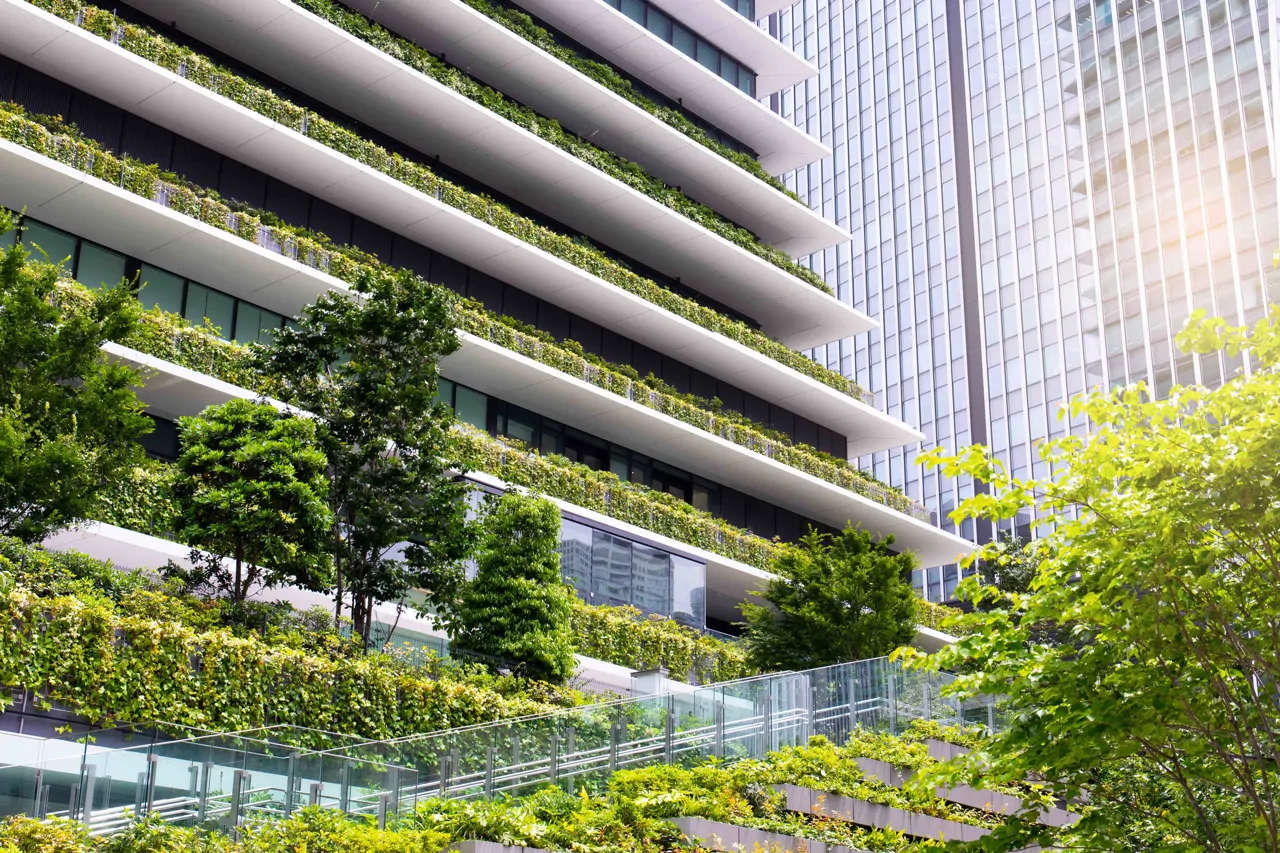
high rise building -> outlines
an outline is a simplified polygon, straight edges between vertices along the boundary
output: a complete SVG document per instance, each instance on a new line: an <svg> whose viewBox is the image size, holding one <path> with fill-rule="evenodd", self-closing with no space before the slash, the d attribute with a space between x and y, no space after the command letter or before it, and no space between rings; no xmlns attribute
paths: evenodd
<svg viewBox="0 0 1280 853"><path fill-rule="evenodd" d="M1163 394L1175 383L1217 383L1246 364L1179 354L1171 340L1196 308L1241 324L1256 321L1280 294L1266 284L1280 236L1277 224L1274 102L1269 95L1270 17L1266 0L1133 2L1004 2L864 3L804 2L770 20L784 41L819 62L820 76L773 100L776 109L832 144L833 156L798 172L789 182L849 227L853 240L847 255L831 249L810 261L848 300L883 317L882 328L852 344L852 365L843 360L850 343L827 346L826 359L885 397L888 412L922 428L928 446L987 443L1017 476L1045 475L1034 443L1086 425L1057 415L1066 399L1087 389L1141 381ZM973 483L942 481L914 469L914 446L864 456L863 464L945 517L956 501L972 493ZM932 599L948 598L958 577L953 566L920 573L917 586ZM1031 519L1023 516L1005 532L1027 537ZM992 534L968 528L956 532L970 539Z"/></svg>
<svg viewBox="0 0 1280 853"><path fill-rule="evenodd" d="M588 601L635 606L701 627L729 628L741 599L765 577L774 537L794 542L809 525L832 531L852 522L895 540L930 566L951 562L967 543L933 525L927 509L844 464L919 439L896 400L885 415L859 386L795 352L874 329L877 304L841 301L790 259L847 243L847 231L784 192L774 176L830 155L827 145L758 102L817 74L817 68L753 22L778 10L776 1L520 0L520 5L474 0L134 0L105 9L39 0L0 0L0 105L0 203L25 213L22 242L37 246L87 288L128 278L145 304L220 330L198 359L183 349L184 332L144 353L113 345L112 353L153 373L141 393L159 427L147 446L156 458L173 459L177 442L173 419L252 392L222 366L241 342L266 340L321 292L345 292L361 268L407 269L467 299L457 310L462 348L444 362L440 394L467 427L459 433L477 490L502 491L517 481L554 497L563 511L565 573ZM110 550L113 531L101 527L80 546Z"/></svg>

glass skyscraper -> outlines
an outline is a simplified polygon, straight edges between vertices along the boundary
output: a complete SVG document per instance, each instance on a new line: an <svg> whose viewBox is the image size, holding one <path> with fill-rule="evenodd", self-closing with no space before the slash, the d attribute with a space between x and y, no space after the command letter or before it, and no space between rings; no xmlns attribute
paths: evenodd
<svg viewBox="0 0 1280 853"><path fill-rule="evenodd" d="M775 98L772 106L833 146L834 155L793 175L793 188L851 229L852 242L809 260L847 298L884 322L851 349L847 340L813 353L875 390L883 408L925 431L924 447L986 443L1020 476L1045 475L1034 444L1085 425L1057 417L1064 401L1085 389L1144 380L1161 394L1177 383L1215 384L1248 365L1179 354L1172 339L1193 310L1201 308L1235 323L1253 322L1278 298L1272 257L1280 244L1275 176L1276 99L1270 75L1271 15L1266 0L1166 0L1059 2L1015 0L940 0L918 3L806 0L768 21L781 37L820 65L821 76ZM918 448L909 447L861 459L863 466L927 504L950 530L946 516L975 486L938 479L915 466ZM953 567L918 574L917 586L930 599L947 599L958 579ZM1029 516L1008 531L1029 535ZM966 528L960 534L981 539L993 532Z"/></svg>

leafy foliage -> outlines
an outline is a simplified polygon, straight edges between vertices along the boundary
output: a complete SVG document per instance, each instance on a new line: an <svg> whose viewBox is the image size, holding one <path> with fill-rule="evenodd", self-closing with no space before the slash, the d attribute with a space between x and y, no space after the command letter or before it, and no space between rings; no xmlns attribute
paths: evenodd
<svg viewBox="0 0 1280 853"><path fill-rule="evenodd" d="M473 535L465 515L466 485L453 477L449 434L452 412L436 400L440 361L459 347L448 302L436 287L407 272L378 276L369 271L352 286L359 299L327 293L305 309L295 328L282 329L260 354L261 370L279 382L283 399L318 417L318 434L329 465L329 503L339 523L329 544L336 563L339 608L345 591L350 595L353 629L368 641L374 603L403 598L411 588L434 589L456 574L459 561L471 551Z"/></svg>
<svg viewBox="0 0 1280 853"><path fill-rule="evenodd" d="M488 676L477 678L409 669L381 655L343 657L332 648L315 651L278 644L278 637L220 627L218 614L142 589L124 594L120 603L82 593L43 597L20 585L0 593L0 685L35 690L43 700L64 703L77 713L97 722L166 723L229 731L274 724L286 724L382 739L552 710L545 700L535 699L522 681Z"/></svg>
<svg viewBox="0 0 1280 853"><path fill-rule="evenodd" d="M756 158L733 149L713 137L679 109L656 103L642 92L615 68L603 62L586 57L556 38L519 7L490 0L465 0L469 6L514 32L541 49L707 148L800 203L805 203L780 180L767 172Z"/></svg>
<svg viewBox="0 0 1280 853"><path fill-rule="evenodd" d="M427 165L393 154L342 126L287 101L268 88L239 77L189 49L181 47L145 28L121 22L109 12L74 0L27 0L145 59L184 75L186 81L206 88L376 170L658 306L846 393L853 382L744 324L671 291L638 274L591 245L543 226L486 196L475 194L435 174ZM86 150L95 147L81 139L64 152L62 139L30 139L31 123L22 121L22 111L12 104L0 111L0 135L151 199L165 196L155 183L159 168ZM246 221L237 218L234 228L216 221L209 223L255 240Z"/></svg>
<svg viewBox="0 0 1280 853"><path fill-rule="evenodd" d="M31 542L90 515L103 493L105 485L141 460L142 452L136 440L152 429L132 388L140 378L131 368L110 361L99 348L103 343L129 335L137 326L140 309L126 286L93 290L82 313L67 314L57 308L58 267L32 260L22 243L5 250L0 261L0 536L16 536ZM12 215L0 208L0 235L11 232L15 225Z"/></svg>
<svg viewBox="0 0 1280 853"><path fill-rule="evenodd" d="M1092 433L1050 441L1040 448L1056 477L1042 480L1015 479L983 448L931 458L946 474L968 473L991 484L991 491L964 503L954 516L1007 519L1032 506L1057 525L1037 540L1039 565L1028 592L1007 592L969 579L964 594L993 606L963 619L975 632L922 664L968 672L953 687L961 697L989 691L1007 696L1008 727L981 751L939 773L929 783L985 772L1004 782L1036 773L1056 797L1075 798L1087 789L1093 807L1072 831L1058 838L1044 832L1040 841L1116 849L1144 849L1194 851L1260 851L1280 848L1279 757L1280 716L1271 686L1280 681L1280 569L1275 548L1280 532L1276 487L1280 456L1280 330L1267 319L1246 330L1196 315L1178 341L1186 351L1245 355L1252 371L1215 390L1177 387L1166 400L1154 401L1142 384L1082 396L1070 402L1070 413L1090 419ZM1023 846L1029 839L1011 834L987 846L992 850ZM991 545L978 556L993 559L1000 548Z"/></svg>
<svg viewBox="0 0 1280 853"><path fill-rule="evenodd" d="M701 684L732 680L758 674L758 670L747 663L745 649L741 643L714 638L680 624L670 618L653 614L646 617L635 607L592 606L575 599L571 622L574 652L637 670L667 668L670 678Z"/></svg>
<svg viewBox="0 0 1280 853"><path fill-rule="evenodd" d="M397 60L444 85L629 187L645 195L723 238L830 295L834 295L829 285L813 271L796 263L782 251L761 242L754 234L650 174L638 164L597 146L566 129L557 122L504 95L410 41L399 37L361 15L330 0L292 0L297 4Z"/></svg>
<svg viewBox="0 0 1280 853"><path fill-rule="evenodd" d="M907 579L916 562L910 554L891 554L892 537L877 543L868 532L849 527L835 537L810 531L797 546L780 548L771 570L777 577L769 581L760 594L767 604L748 601L741 606L747 628L744 633L749 662L763 671L786 669L800 670L884 655L911 640L915 633L916 597Z"/></svg>
<svg viewBox="0 0 1280 853"><path fill-rule="evenodd" d="M309 589L323 589L329 584L331 561L326 547L334 517L326 502L328 496L327 459L318 445L315 422L307 418L278 410L268 403L234 400L207 409L199 416L180 419L181 448L172 485L181 540L194 548L191 559L196 569L182 574L187 582L200 587L210 585L236 603L242 603L255 586L299 585ZM234 576L224 564L224 557L234 561Z"/></svg>
<svg viewBox="0 0 1280 853"><path fill-rule="evenodd" d="M442 620L457 648L516 664L522 673L540 680L563 684L575 670L570 619L576 595L562 579L559 550L560 512L549 500L512 491L488 503L475 578L463 584L457 605L445 609Z"/></svg>

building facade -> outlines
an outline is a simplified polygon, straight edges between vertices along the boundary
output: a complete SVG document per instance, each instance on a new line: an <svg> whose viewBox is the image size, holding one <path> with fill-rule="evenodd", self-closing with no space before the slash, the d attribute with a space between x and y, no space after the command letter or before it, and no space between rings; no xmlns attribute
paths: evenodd
<svg viewBox="0 0 1280 853"><path fill-rule="evenodd" d="M817 68L753 22L777 11L777 3L549 0L471 5L462 1L138 0L108 10L29 0L5 0L0 5L0 205L25 212L21 238L86 288L127 280L146 306L217 330L211 348L231 360L242 343L267 340L321 292L344 292L361 268L409 270L456 295L461 349L444 362L440 396L456 411L468 475L479 491L531 483L561 506L565 575L588 602L634 606L701 628L730 628L739 602L766 577L772 542L854 523L894 540L929 566L952 562L968 545L932 524L927 510L847 462L921 439L894 404L886 415L862 388L797 352L875 328L874 306L841 301L792 259L848 243L844 228L786 193L775 177L832 154L815 135L781 118L761 102L819 73ZM177 455L176 418L252 392L211 360L197 364L180 348L185 333L147 353L113 345L112 354L153 374L140 394L158 424L147 449L158 460Z"/></svg>
<svg viewBox="0 0 1280 853"><path fill-rule="evenodd" d="M786 42L817 58L823 74L775 100L774 106L830 143L835 155L796 174L793 185L813 203L830 204L853 238L846 260L838 248L811 262L857 306L872 306L884 319L881 329L852 344L853 362L839 365L885 397L889 411L920 427L929 446L987 443L1017 476L1044 476L1035 443L1086 426L1057 416L1065 400L1088 389L1144 381L1160 394L1176 383L1216 384L1247 365L1179 354L1172 338L1197 308L1237 323L1253 323L1279 295L1267 284L1279 238L1274 170L1276 128L1270 78L1271 15L1265 0L1136 2L940 2L932 3L801 3L770 21ZM944 516L974 484L936 481L913 467L915 447L864 456L862 463ZM919 573L917 587L932 600L949 598L959 575L952 566ZM1030 536L1030 517L1022 517L1005 533ZM993 531L956 530L967 539L989 536Z"/></svg>

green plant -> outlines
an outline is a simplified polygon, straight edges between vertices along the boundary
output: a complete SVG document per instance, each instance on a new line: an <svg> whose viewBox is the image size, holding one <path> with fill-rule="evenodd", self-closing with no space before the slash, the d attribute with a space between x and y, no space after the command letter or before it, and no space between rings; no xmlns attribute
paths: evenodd
<svg viewBox="0 0 1280 853"><path fill-rule="evenodd" d="M327 504L330 483L326 477L328 462L318 440L314 420L278 410L269 403L233 400L180 420L181 448L171 486L181 541L192 546L192 569L178 572L187 583L200 587L210 586L241 604L255 586L299 585L311 589L324 589L330 581L331 562L326 547L335 518ZM234 576L223 563L223 557L234 561Z"/></svg>
<svg viewBox="0 0 1280 853"><path fill-rule="evenodd" d="M759 593L765 604L748 601L740 606L746 622L744 636L749 661L762 670L792 669L800 670L881 656L911 641L915 633L916 597L908 581L916 561L909 553L893 554L888 550L893 538L877 543L868 532L848 527L835 538L812 530L796 545L780 549L771 569L774 576Z"/></svg>
<svg viewBox="0 0 1280 853"><path fill-rule="evenodd" d="M144 458L131 468L119 472L99 496L97 503L88 515L92 519L163 538L175 538L178 524L172 501L174 473L174 466L149 458Z"/></svg>
<svg viewBox="0 0 1280 853"><path fill-rule="evenodd" d="M129 335L137 327L140 310L126 287L111 287L87 293L84 313L61 313L53 302L59 280L56 266L32 262L23 244L17 244L0 254L0 536L15 536L35 542L54 530L85 518L101 500L106 484L140 462L143 454L136 440L152 429L132 388L140 377L130 368L109 360L99 348L105 342ZM12 215L0 208L0 236L12 231L15 225Z"/></svg>
<svg viewBox="0 0 1280 853"><path fill-rule="evenodd" d="M664 616L652 615L646 617L635 607L592 606L579 601L574 606L571 623L575 651L580 654L639 670L666 668L671 678L702 684L731 680L757 674L758 670L748 665L742 644L710 637Z"/></svg>
<svg viewBox="0 0 1280 853"><path fill-rule="evenodd" d="M265 88L227 72L195 52L181 48L145 28L120 23L114 15L76 0L27 0L70 21L79 21L83 28L173 72L183 71L187 80L222 95L266 117L512 235L679 316L744 345L844 393L853 393L856 384L742 323L657 285L583 242L540 225L488 197L477 195L437 176L425 165L390 153L341 126L298 107ZM39 151L152 199L164 197L155 182L160 170L153 166L136 173L111 156L99 167L97 157L76 149L87 142L78 139L70 152L59 151L63 143L36 139ZM255 242L259 235L240 217L231 228L226 221L216 227L232 230ZM27 146L28 127L0 127L3 137Z"/></svg>
<svg viewBox="0 0 1280 853"><path fill-rule="evenodd" d="M329 543L337 568L338 616L345 591L350 595L353 630L368 643L375 603L400 600L414 587L438 591L451 584L474 542L464 500L468 487L450 474L453 464L449 436L453 413L437 399L440 360L459 348L450 308L440 289L406 271L379 274L369 269L351 286L359 298L327 293L305 308L296 326L278 331L270 345L257 349L261 371L278 382L282 399L316 416L318 436L329 461L329 502L340 525Z"/></svg>
<svg viewBox="0 0 1280 853"><path fill-rule="evenodd" d="M166 723L231 732L271 724L284 724L382 739L552 710L552 706L519 689L498 689L501 679L461 679L438 673L410 671L379 655L347 658L274 645L253 633L241 637L226 628L206 629L150 618L151 614L127 612L110 600L60 596L42 598L19 586L0 596L0 685L34 690L43 702L58 701L95 722Z"/></svg>
<svg viewBox="0 0 1280 853"><path fill-rule="evenodd" d="M453 647L517 665L521 671L536 679L562 683L575 672L570 621L575 594L562 578L559 553L560 512L549 500L512 491L490 500L484 515L482 542L477 554L475 578L463 584L456 604L446 604L440 618L451 636Z"/></svg>
<svg viewBox="0 0 1280 853"><path fill-rule="evenodd" d="M715 139L679 109L658 104L637 89L632 81L607 64L584 56L557 40L521 8L489 0L465 0L468 5L618 95L771 186L799 203L805 203L778 179L768 173L754 157L734 149Z"/></svg>
<svg viewBox="0 0 1280 853"><path fill-rule="evenodd" d="M1280 679L1280 557L1280 506L1275 498L1280 458L1280 328L1267 318L1250 328L1235 328L1197 312L1177 339L1182 351L1208 358L1240 358L1251 367L1216 389L1177 387L1158 400L1143 383L1078 396L1068 407L1073 416L1088 418L1089 430L1040 446L1050 475L1032 480L1016 479L988 449L973 446L954 456L937 451L927 460L949 475L964 473L991 486L960 506L953 519L982 518L999 523L1031 510L1044 530L1035 541L1037 565L1027 592L1007 592L970 577L960 592L981 606L963 622L975 631L964 641L918 663L966 672L950 689L960 699L984 692L1004 696L1008 725L980 751L937 771L931 784L982 773L1002 783L1036 772L1054 797L1076 798L1085 790L1097 810L1066 831L1044 834L1044 843L1075 843L1097 849L1130 849L1130 824L1116 816L1149 821L1175 850L1273 850L1280 847L1280 769L1275 760L1280 718L1273 687ZM1025 846L1026 838L1012 834L991 840L992 851ZM998 541L981 550L974 559L998 559L1003 549Z"/></svg>
<svg viewBox="0 0 1280 853"><path fill-rule="evenodd" d="M298 5L414 69L430 77L626 185L638 191L716 234L830 295L834 295L830 287L813 271L798 264L778 249L761 243L755 235L650 174L637 164L599 147L565 129L558 123L513 100L408 40L397 36L359 14L329 0L292 0Z"/></svg>

